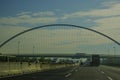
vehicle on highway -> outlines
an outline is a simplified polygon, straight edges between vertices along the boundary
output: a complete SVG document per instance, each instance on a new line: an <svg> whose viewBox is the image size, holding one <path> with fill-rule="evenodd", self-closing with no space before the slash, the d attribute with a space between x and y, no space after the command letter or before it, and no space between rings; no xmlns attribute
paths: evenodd
<svg viewBox="0 0 120 80"><path fill-rule="evenodd" d="M100 56L98 55L92 55L91 67L92 66L99 66L100 64Z"/></svg>

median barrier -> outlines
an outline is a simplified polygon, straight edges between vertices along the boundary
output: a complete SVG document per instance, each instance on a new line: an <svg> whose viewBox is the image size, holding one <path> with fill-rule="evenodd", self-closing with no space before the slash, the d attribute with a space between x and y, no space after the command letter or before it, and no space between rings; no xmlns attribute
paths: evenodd
<svg viewBox="0 0 120 80"><path fill-rule="evenodd" d="M74 65L68 65L66 66L66 64L50 64L44 63L46 64L41 63L37 63L31 62L32 63L24 62L0 62L0 78L5 77L17 75L26 74L36 72L40 71L38 72L46 70L55 69L72 66Z"/></svg>

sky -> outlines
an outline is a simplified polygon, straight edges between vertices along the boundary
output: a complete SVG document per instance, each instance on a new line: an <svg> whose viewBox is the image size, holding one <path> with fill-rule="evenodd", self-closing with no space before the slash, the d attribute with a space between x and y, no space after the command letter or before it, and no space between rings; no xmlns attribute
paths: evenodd
<svg viewBox="0 0 120 80"><path fill-rule="evenodd" d="M12 36L24 30L39 26L50 24L72 24L81 26L96 30L105 34L116 40L116 41L120 42L120 1L118 0L0 0L0 44L1 44ZM110 40L98 34L85 30L76 28L57 26L59 27L44 28L32 31L24 34L12 40L2 47L0 50L1 53L17 53L18 51L18 47L19 46L20 51L21 55L23 53L53 53L77 53L81 52L86 53L101 53L106 54L111 53L111 54L116 51L116 54L119 54L120 48L119 46ZM18 45L18 42L20 42L20 44ZM114 46L116 49L113 49Z"/></svg>

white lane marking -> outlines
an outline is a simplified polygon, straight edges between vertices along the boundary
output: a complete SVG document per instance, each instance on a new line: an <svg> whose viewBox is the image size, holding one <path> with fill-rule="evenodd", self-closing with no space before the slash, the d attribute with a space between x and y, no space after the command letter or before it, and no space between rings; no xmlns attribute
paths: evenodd
<svg viewBox="0 0 120 80"><path fill-rule="evenodd" d="M77 70L76 68L75 72L79 71Z"/></svg>
<svg viewBox="0 0 120 80"><path fill-rule="evenodd" d="M72 73L67 73L69 74L65 75L65 77L69 77Z"/></svg>
<svg viewBox="0 0 120 80"><path fill-rule="evenodd" d="M105 74L104 73L106 72L101 71L101 73Z"/></svg>
<svg viewBox="0 0 120 80"><path fill-rule="evenodd" d="M74 71L76 68L75 66L74 68L66 72L66 73L70 73Z"/></svg>
<svg viewBox="0 0 120 80"><path fill-rule="evenodd" d="M109 80L113 80L111 77L107 76L107 77Z"/></svg>

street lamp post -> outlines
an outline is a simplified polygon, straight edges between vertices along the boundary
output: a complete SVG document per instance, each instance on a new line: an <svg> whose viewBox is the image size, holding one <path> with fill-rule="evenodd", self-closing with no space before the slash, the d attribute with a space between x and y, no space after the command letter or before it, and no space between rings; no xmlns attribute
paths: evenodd
<svg viewBox="0 0 120 80"><path fill-rule="evenodd" d="M7 57L8 65L8 69L10 75L10 65L9 54Z"/></svg>
<svg viewBox="0 0 120 80"><path fill-rule="evenodd" d="M19 64L21 72L22 72L22 61L20 57L20 41L18 41L18 54Z"/></svg>
<svg viewBox="0 0 120 80"><path fill-rule="evenodd" d="M19 57L20 49L19 51L20 45L20 41L18 41L18 55Z"/></svg>
<svg viewBox="0 0 120 80"><path fill-rule="evenodd" d="M113 47L114 51L114 65L116 61L115 56L116 58L116 47L115 46Z"/></svg>
<svg viewBox="0 0 120 80"><path fill-rule="evenodd" d="M114 48L114 58L116 54L116 47L112 47Z"/></svg>
<svg viewBox="0 0 120 80"><path fill-rule="evenodd" d="M35 56L35 46L33 46L33 56Z"/></svg>

